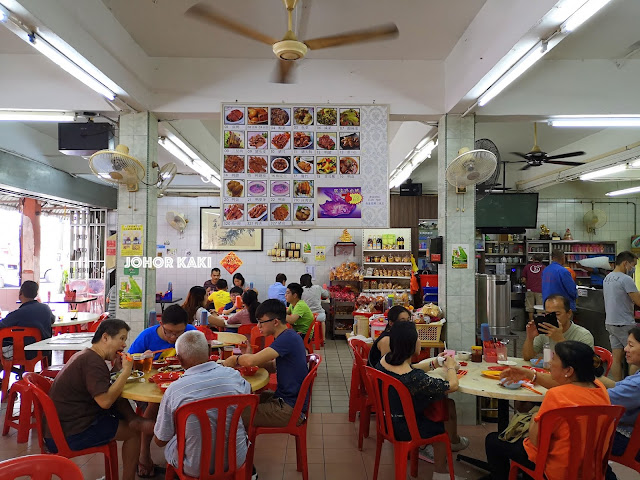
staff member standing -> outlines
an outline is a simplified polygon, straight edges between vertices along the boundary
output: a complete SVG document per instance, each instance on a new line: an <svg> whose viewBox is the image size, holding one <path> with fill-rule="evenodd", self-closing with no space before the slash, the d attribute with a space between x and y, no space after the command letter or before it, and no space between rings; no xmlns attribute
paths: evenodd
<svg viewBox="0 0 640 480"><path fill-rule="evenodd" d="M528 263L523 270L522 279L523 279L527 289L525 296L525 308L531 322L534 318L534 305L543 305L542 294L542 274L545 266L542 262L542 254L535 254L533 257L533 262Z"/></svg>
<svg viewBox="0 0 640 480"><path fill-rule="evenodd" d="M576 306L577 290L576 285L567 269L563 266L565 262L565 256L563 251L555 249L552 253L552 262L544 270L542 276L542 296L543 303L552 295L560 295L568 299L570 304L570 310L576 312Z"/></svg>
<svg viewBox="0 0 640 480"><path fill-rule="evenodd" d="M615 269L603 280L603 292L606 316L605 325L608 332L613 354L613 363L611 369L611 374L614 381L620 381L623 377L622 367L624 348L627 343L629 329L635 325L634 310L634 304L640 305L640 293L630 275L634 270L637 262L637 256L633 253L626 250L617 255ZM637 367L630 365L630 374L635 373Z"/></svg>

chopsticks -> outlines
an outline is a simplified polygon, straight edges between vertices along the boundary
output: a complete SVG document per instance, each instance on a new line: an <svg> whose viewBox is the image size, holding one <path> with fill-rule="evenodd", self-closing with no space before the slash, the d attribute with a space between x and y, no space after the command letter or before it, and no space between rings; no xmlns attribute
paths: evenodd
<svg viewBox="0 0 640 480"><path fill-rule="evenodd" d="M544 395L543 393L530 386L523 382L522 387L527 389L539 395Z"/></svg>

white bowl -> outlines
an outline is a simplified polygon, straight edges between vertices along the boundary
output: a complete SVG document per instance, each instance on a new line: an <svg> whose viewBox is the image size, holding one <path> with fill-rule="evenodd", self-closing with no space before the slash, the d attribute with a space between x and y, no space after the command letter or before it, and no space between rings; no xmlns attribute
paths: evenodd
<svg viewBox="0 0 640 480"><path fill-rule="evenodd" d="M456 360L461 361L469 361L471 357L471 353L470 352L462 351L458 351L456 355Z"/></svg>

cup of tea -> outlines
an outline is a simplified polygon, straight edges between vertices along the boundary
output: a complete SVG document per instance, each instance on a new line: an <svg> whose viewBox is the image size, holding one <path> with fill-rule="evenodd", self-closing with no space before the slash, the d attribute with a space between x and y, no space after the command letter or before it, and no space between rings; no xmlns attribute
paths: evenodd
<svg viewBox="0 0 640 480"><path fill-rule="evenodd" d="M143 369L143 354L141 353L134 353L133 355L132 353L133 363L133 370L137 370L142 371Z"/></svg>
<svg viewBox="0 0 640 480"><path fill-rule="evenodd" d="M234 347L235 346L225 346L223 349L222 355L222 359L225 360L232 356L233 355Z"/></svg>

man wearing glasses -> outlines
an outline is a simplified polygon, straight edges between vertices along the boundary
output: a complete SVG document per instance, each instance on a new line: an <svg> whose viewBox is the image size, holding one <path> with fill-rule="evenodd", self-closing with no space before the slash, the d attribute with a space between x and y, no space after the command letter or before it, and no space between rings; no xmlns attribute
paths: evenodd
<svg viewBox="0 0 640 480"><path fill-rule="evenodd" d="M175 344L178 338L186 331L197 330L194 326L188 323L188 313L180 306L174 304L165 309L162 315L161 324L152 326L142 331L130 346L129 353L140 353L170 349L155 355L155 359L175 355ZM150 452L150 443L153 435L142 434L139 462L137 472L138 476L142 478L153 478L158 472L158 467L154 466ZM149 403L144 413L144 418L156 420L159 404Z"/></svg>
<svg viewBox="0 0 640 480"><path fill-rule="evenodd" d="M292 329L287 329L286 314L286 309L283 303L277 299L269 299L259 305L255 313L261 333L266 336L273 335L275 339L271 345L255 354L245 354L230 356L223 364L228 367L243 366L259 366L273 372L275 367L278 385L275 392L262 392L253 425L267 427L279 427L286 426L291 418L300 388L308 372L305 349L302 338ZM303 421L304 416L300 416L299 423ZM247 424L248 416L242 420ZM306 413L306 403L302 411Z"/></svg>

